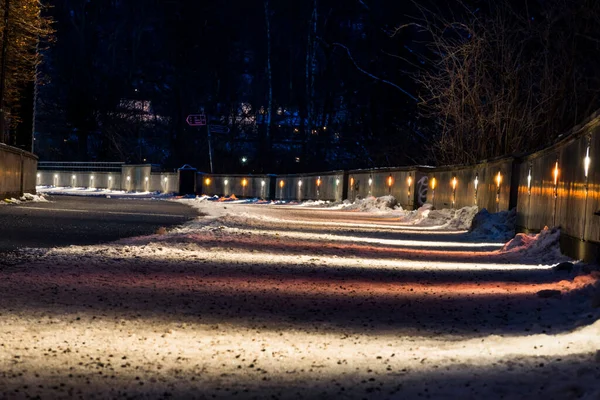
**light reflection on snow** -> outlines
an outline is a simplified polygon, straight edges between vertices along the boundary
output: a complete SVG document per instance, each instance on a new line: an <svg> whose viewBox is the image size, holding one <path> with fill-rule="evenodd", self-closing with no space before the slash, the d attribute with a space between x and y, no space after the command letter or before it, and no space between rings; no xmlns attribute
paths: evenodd
<svg viewBox="0 0 600 400"><path fill-rule="evenodd" d="M334 235L327 234L309 233L294 231L278 231L277 236L301 239L322 240L332 240L345 242L378 244L391 246L412 247L443 248L474 248L493 247L500 248L504 246L504 243L487 243L465 242L435 241L430 240L426 241L395 239L388 239L364 237L352 236L336 234ZM252 230L256 234L272 234L270 231Z"/></svg>

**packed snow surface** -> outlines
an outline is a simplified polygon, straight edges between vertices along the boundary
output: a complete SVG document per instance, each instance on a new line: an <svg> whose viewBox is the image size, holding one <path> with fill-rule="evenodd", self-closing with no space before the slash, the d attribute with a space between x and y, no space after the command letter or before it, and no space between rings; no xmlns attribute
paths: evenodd
<svg viewBox="0 0 600 400"><path fill-rule="evenodd" d="M512 214L496 215L470 208L455 210L433 210L428 206L416 211L338 210L234 200L201 198L178 200L198 208L203 216L174 230L102 245L23 251L0 260L0 398L206 398L491 399L597 399L600 395L600 310L600 292L593 267L576 263L572 272L558 271L553 266L567 259L558 252L556 230L549 229L536 236L520 235L507 244L497 239L510 231Z"/></svg>

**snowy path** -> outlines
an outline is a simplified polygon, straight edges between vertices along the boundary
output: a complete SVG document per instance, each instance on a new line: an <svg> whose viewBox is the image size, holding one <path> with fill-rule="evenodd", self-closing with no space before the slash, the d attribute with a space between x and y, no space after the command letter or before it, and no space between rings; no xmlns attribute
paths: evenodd
<svg viewBox="0 0 600 400"><path fill-rule="evenodd" d="M501 244L473 242L466 233L400 226L395 216L283 207L249 206L201 202L197 206L211 217L201 218L167 234L123 240L112 244L28 252L0 267L0 398L129 398L399 398L511 398L598 399L600 393L600 313L590 305L592 276L556 272L526 255L498 252ZM539 298L537 291L561 290L561 297Z"/></svg>

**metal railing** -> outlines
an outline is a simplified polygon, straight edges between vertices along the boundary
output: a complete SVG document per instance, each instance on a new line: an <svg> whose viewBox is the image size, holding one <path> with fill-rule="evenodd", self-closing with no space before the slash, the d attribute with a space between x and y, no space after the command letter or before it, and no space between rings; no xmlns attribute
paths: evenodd
<svg viewBox="0 0 600 400"><path fill-rule="evenodd" d="M120 162L58 162L40 161L38 164L38 170L66 171L81 172L108 172L119 171L120 173L122 166L126 163Z"/></svg>

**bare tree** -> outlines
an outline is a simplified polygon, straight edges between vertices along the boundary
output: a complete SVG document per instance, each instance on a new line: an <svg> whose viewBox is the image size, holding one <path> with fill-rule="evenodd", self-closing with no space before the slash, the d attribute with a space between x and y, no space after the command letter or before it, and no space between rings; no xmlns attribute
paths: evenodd
<svg viewBox="0 0 600 400"><path fill-rule="evenodd" d="M551 141L598 106L600 86L592 71L598 72L596 56L585 52L584 47L594 46L596 53L600 42L600 31L594 22L600 15L600 4L591 0L555 0L544 3L541 8L530 14L530 9L519 10L512 7L507 0L488 2L486 8L474 10L461 0L455 2L462 12L450 18L438 10L433 11L420 6L422 15L417 25L430 35L430 59L429 68L422 70L417 79L421 86L422 112L437 121L437 136L432 149L435 158L441 163L468 163L503 155L531 150Z"/></svg>

